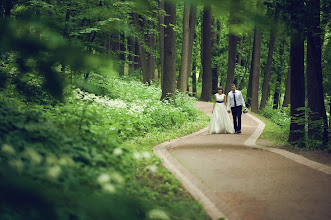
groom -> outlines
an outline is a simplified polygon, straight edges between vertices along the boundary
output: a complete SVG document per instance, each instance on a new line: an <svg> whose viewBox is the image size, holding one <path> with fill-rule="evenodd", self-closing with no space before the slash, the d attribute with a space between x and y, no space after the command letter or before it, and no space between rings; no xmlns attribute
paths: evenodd
<svg viewBox="0 0 331 220"><path fill-rule="evenodd" d="M228 94L227 103L227 109L229 114L230 112L230 104L233 117L233 120L235 132L236 134L240 134L241 132L241 124L242 106L245 107L246 107L241 91L237 90L236 91L236 86L235 84L231 84L231 90Z"/></svg>

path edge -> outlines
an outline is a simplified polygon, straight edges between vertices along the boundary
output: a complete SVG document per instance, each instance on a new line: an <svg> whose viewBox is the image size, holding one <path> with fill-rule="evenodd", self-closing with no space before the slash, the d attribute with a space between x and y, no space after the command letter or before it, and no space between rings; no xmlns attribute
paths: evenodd
<svg viewBox="0 0 331 220"><path fill-rule="evenodd" d="M331 175L331 167L328 166L306 158L302 156L282 149L266 147L261 146L257 145L256 144L257 139L259 138L262 133L265 126L265 125L266 124L256 117L248 113L246 115L253 119L254 120L259 124L258 127L252 135L248 138L244 144L249 147L258 149L265 150L272 152L287 158L296 162L302 164L311 168L322 172L326 174Z"/></svg>

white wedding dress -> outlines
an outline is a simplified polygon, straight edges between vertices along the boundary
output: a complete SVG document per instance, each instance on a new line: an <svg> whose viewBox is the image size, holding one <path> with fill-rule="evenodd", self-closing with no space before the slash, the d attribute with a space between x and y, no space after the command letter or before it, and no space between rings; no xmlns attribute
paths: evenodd
<svg viewBox="0 0 331 220"><path fill-rule="evenodd" d="M224 102L224 96L226 95L222 94L223 95L216 94L216 101L217 101L214 108L213 113L209 126L208 132L209 134L220 133L234 133L234 129L232 125L225 106ZM221 102L223 103L218 103Z"/></svg>

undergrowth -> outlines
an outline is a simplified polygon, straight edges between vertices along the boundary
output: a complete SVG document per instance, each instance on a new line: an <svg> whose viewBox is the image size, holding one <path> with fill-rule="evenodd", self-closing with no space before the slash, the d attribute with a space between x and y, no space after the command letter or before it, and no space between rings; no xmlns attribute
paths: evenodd
<svg viewBox="0 0 331 220"><path fill-rule="evenodd" d="M209 219L199 203L195 201L174 176L162 166L161 162L152 152L152 147L161 142L196 131L207 125L209 118L193 107L194 99L180 94L169 101L159 101L162 91L156 86L148 86L129 78L118 79L95 74L89 78L89 82L77 79L74 85L65 89L66 99L62 102L52 99L36 85L28 88L27 94L39 94L35 96L18 94L15 88L9 85L0 92L0 145L1 149L0 164L0 219Z"/></svg>

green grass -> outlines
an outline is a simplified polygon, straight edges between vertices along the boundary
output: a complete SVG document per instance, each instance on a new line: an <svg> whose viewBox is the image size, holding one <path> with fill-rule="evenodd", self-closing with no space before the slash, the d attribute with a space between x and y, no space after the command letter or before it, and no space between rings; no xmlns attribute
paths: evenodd
<svg viewBox="0 0 331 220"><path fill-rule="evenodd" d="M259 119L265 123L265 127L260 137L260 138L265 139L272 141L277 144L285 146L289 146L288 142L287 142L289 134L280 126L273 122L269 119L261 115L250 112L250 114L251 114Z"/></svg>

